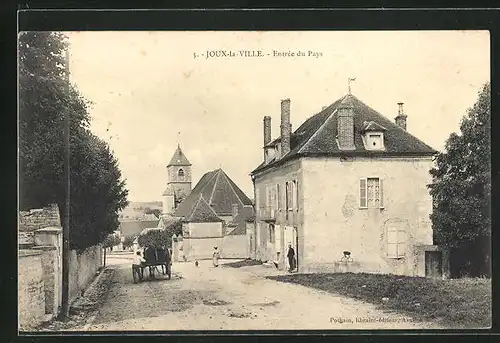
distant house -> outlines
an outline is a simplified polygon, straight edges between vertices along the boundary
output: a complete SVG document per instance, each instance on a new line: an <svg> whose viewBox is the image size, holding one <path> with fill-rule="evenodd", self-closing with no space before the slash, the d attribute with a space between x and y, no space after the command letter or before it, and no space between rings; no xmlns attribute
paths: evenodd
<svg viewBox="0 0 500 343"><path fill-rule="evenodd" d="M442 257L433 242L433 234L429 216L432 210L432 199L426 186L432 182L429 172L436 151L407 131L407 118L401 103L394 123L349 93L308 119L293 132L290 120L290 99L281 101L281 137L271 141L271 117L264 117L264 161L251 173L254 184L256 215L256 231L251 256L263 261L279 259L279 268L287 268L286 254L288 243L294 247L298 258L298 270L302 272L327 271L342 271L345 266L355 271L421 276L428 274L426 266L440 266ZM349 252L352 263L341 263L345 251Z"/></svg>
<svg viewBox="0 0 500 343"><path fill-rule="evenodd" d="M233 257L244 258L248 257L248 241L246 237L246 232L239 235L235 235L242 230L240 223L244 222L245 218L253 216L253 207L250 200L222 169L219 169L205 173L187 197L181 202L171 217L183 220L183 243L184 255L187 260L210 258L214 247L217 246L221 253L221 258L228 258ZM229 234L239 227L239 231L227 238ZM239 240L234 237L243 236Z"/></svg>
<svg viewBox="0 0 500 343"><path fill-rule="evenodd" d="M133 237L139 235L140 232L147 228L153 228L158 227L158 219L154 220L124 220L120 221L119 229L120 233L120 237L123 239L126 237Z"/></svg>

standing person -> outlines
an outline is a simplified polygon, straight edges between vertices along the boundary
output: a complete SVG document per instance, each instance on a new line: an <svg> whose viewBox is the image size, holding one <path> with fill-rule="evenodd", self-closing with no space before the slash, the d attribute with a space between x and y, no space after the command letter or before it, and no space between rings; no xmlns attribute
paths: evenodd
<svg viewBox="0 0 500 343"><path fill-rule="evenodd" d="M217 247L214 247L213 258L213 263L214 267L218 267L218 261L220 257L220 252L219 252Z"/></svg>
<svg viewBox="0 0 500 343"><path fill-rule="evenodd" d="M141 265L143 265L141 264L147 261L141 256L141 252L137 250L136 254L133 259L132 266L134 272L139 276L139 280L141 280L142 282L143 277Z"/></svg>
<svg viewBox="0 0 500 343"><path fill-rule="evenodd" d="M295 252L290 243L288 246L288 251L287 256L289 263L289 272L292 272L295 268Z"/></svg>

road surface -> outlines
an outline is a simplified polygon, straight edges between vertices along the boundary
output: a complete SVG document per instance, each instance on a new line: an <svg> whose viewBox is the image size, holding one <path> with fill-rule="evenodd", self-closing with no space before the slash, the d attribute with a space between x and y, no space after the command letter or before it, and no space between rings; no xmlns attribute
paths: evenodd
<svg viewBox="0 0 500 343"><path fill-rule="evenodd" d="M264 279L265 274L276 274L277 271L261 266L237 268L225 267L214 268L209 261L202 261L198 268L192 263L174 263L172 280L165 279L134 284L132 280L130 260L126 258L114 259L110 256L109 263L117 264L111 288L98 314L91 325L84 328L90 331L104 331L109 330L126 331L155 330L326 330L379 329L424 329L439 328L430 323L416 322L401 314L384 312L373 305L349 298L333 295L303 286Z"/></svg>

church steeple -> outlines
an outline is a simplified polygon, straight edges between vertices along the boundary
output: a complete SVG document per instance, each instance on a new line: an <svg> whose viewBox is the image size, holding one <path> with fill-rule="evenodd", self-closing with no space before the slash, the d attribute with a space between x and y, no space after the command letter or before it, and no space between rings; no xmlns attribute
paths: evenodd
<svg viewBox="0 0 500 343"><path fill-rule="evenodd" d="M166 214L173 213L179 203L183 201L191 191L191 164L183 152L179 143L171 159L167 166L167 185L166 189L163 193L163 213Z"/></svg>
<svg viewBox="0 0 500 343"><path fill-rule="evenodd" d="M191 166L191 164L182 151L179 144L178 144L177 148L174 153L167 167L174 166Z"/></svg>

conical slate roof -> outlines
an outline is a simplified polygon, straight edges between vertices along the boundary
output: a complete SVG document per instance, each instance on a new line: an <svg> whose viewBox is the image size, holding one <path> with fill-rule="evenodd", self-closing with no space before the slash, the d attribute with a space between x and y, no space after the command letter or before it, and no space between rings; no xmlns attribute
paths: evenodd
<svg viewBox="0 0 500 343"><path fill-rule="evenodd" d="M180 203L173 216L184 217L188 217L197 203L201 195L218 216L227 216L232 215L232 210L233 204L237 204L240 212L245 205L252 205L251 201L231 179L227 175L221 168L204 174L200 180L185 200Z"/></svg>
<svg viewBox="0 0 500 343"><path fill-rule="evenodd" d="M178 146L171 159L167 167L172 166L191 166L191 164L186 157L182 151L179 145Z"/></svg>

